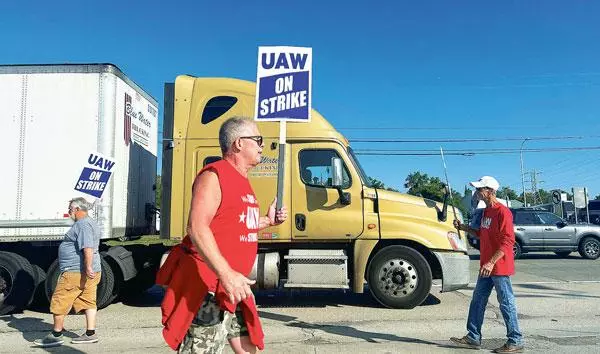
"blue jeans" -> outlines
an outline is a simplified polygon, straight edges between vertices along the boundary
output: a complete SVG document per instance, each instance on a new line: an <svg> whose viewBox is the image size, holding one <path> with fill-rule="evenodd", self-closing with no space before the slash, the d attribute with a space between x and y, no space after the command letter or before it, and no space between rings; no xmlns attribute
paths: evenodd
<svg viewBox="0 0 600 354"><path fill-rule="evenodd" d="M467 325L468 337L474 341L480 344L482 340L481 329L483 323L485 310L492 288L496 289L499 305L507 330L508 343L515 345L522 345L523 341L522 334L519 328L516 305L511 283L509 276L491 276L489 277L479 277L476 285L470 305Z"/></svg>

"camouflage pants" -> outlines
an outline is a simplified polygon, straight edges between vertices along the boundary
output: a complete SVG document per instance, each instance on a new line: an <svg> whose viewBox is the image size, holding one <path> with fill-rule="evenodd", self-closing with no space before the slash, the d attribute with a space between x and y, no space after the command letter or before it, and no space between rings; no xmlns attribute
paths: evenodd
<svg viewBox="0 0 600 354"><path fill-rule="evenodd" d="M233 314L226 311L222 311L217 304L213 295L208 294L192 323L183 341L178 350L179 353L202 354L218 354L222 352L229 339L244 336L249 336L241 311L237 311Z"/></svg>

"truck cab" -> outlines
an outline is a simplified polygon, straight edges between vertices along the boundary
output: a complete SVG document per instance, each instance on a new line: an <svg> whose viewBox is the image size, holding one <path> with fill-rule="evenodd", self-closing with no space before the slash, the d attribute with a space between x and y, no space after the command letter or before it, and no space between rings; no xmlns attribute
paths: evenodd
<svg viewBox="0 0 600 354"><path fill-rule="evenodd" d="M394 308L412 308L422 303L430 292L433 279L442 279L442 292L467 287L469 280L469 259L466 249L466 239L452 226L452 217L447 215L447 205L419 197L373 188L348 142L323 116L313 109L309 123L288 123L285 155L283 204L288 207L290 217L283 224L259 231L259 251L252 275L261 289L278 288L347 289L362 294L366 284L373 295L382 305ZM218 132L222 123L231 116L253 117L256 87L252 82L227 78L200 78L179 75L174 83L165 85L165 112L163 134L161 237L181 240L185 235L194 178L204 165L220 159ZM260 203L262 215L276 195L279 151L279 122L257 122L259 129L264 138L263 160L248 176Z"/></svg>

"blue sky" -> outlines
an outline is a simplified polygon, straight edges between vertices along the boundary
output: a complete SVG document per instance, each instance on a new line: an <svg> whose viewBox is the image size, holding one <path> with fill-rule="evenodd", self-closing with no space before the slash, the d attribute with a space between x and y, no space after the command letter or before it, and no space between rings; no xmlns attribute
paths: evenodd
<svg viewBox="0 0 600 354"><path fill-rule="evenodd" d="M0 4L0 62L5 64L107 62L115 64L162 103L163 82L172 82L178 74L234 77L255 81L257 46L262 45L293 45L313 47L313 106L350 139L368 138L409 139L458 138L507 138L551 136L583 136L574 140L527 141L524 148L600 147L600 3L588 1L363 1L348 1L342 6L332 1L281 2L277 1L239 2L199 1L108 1L25 1ZM600 193L598 149L577 151L524 154L525 171L540 171L538 178L545 189L587 186L592 197ZM482 175L495 175L502 184L521 190L519 154L447 156L450 184L461 192L465 183ZM439 156L360 156L368 174L400 189L407 174L419 170L442 178L443 170ZM455 143L353 143L354 150L375 149L460 149L519 148L521 140Z"/></svg>

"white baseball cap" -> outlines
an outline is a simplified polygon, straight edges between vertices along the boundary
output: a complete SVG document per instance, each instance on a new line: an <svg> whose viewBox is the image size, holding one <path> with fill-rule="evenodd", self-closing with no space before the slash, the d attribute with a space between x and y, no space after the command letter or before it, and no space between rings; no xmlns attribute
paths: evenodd
<svg viewBox="0 0 600 354"><path fill-rule="evenodd" d="M476 188L489 188L495 190L493 191L497 191L499 187L500 186L498 181L493 177L489 176L482 176L478 181L470 182L470 185Z"/></svg>

